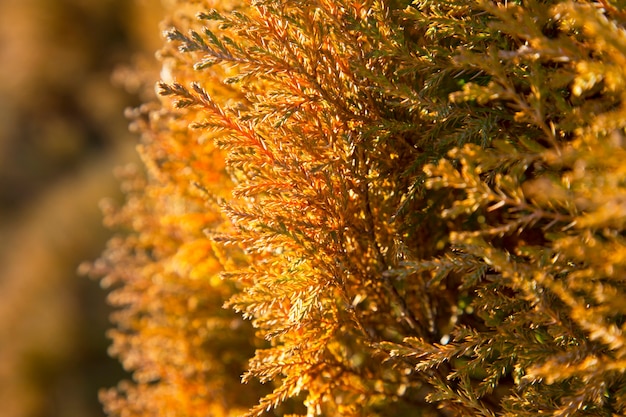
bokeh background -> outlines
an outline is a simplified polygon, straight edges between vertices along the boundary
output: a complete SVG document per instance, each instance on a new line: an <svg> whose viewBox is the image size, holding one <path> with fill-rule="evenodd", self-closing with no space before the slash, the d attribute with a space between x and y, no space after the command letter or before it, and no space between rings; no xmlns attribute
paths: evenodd
<svg viewBox="0 0 626 417"><path fill-rule="evenodd" d="M97 283L77 274L79 263L98 257L110 232L103 228L98 203L105 196L122 201L113 172L115 167L134 162L137 138L128 131L124 110L146 100L158 70L154 54L160 43L159 22L162 16L160 0L0 0L0 417L103 417L97 397L98 388L113 386L123 375L123 369L106 354L108 342L104 334L108 326L105 293Z"/></svg>

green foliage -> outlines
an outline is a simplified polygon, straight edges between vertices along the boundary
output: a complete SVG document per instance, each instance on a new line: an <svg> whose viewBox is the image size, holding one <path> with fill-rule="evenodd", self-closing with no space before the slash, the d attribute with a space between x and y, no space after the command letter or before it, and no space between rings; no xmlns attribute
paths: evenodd
<svg viewBox="0 0 626 417"><path fill-rule="evenodd" d="M626 251L623 232L625 219L626 37L624 16L618 4L559 1L492 2L488 1L322 1L258 1L225 11L201 10L191 27L170 29L164 64L173 79L160 85L164 109L150 113L154 119L171 117L173 121L144 127L149 146L145 153L156 192L136 196L151 207L175 190L157 210L139 215L146 220L125 240L149 243L151 256L139 256L136 248L118 258L131 260L156 290L155 300L129 301L125 309L150 322L161 316L182 340L205 335L194 351L206 364L224 360L223 343L240 353L257 348L242 379L275 384L247 413L257 417L291 399L305 404L307 415L428 416L618 415L626 412L624 313ZM188 325L198 310L161 306L160 290L178 285L177 295L210 297L201 320L228 315L217 311L215 297L253 323L258 343L218 325L216 333ZM211 218L184 233L163 221L170 213L177 219L193 213ZM219 379L196 379L194 372L181 374L214 393L231 383L226 371L218 372ZM127 335L138 344L118 349L123 358L145 353L141 324ZM155 281L153 266L168 266L172 258L188 266ZM211 410L219 394L186 393ZM141 387L144 363L131 363ZM156 392L168 388L166 373L154 385ZM222 266L200 269L208 256ZM219 414L236 409L225 400ZM192 407L179 415L204 415ZM114 270L125 269L125 262L115 261ZM158 409L174 409L164 400ZM113 411L120 414L129 398ZM133 285L127 278L122 293ZM214 280L220 268L223 281Z"/></svg>

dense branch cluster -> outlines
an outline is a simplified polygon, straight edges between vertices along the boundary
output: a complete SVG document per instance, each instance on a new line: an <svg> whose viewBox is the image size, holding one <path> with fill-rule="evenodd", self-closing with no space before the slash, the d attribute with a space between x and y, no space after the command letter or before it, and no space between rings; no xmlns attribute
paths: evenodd
<svg viewBox="0 0 626 417"><path fill-rule="evenodd" d="M112 350L133 374L134 381L102 394L110 416L259 416L268 412L314 416L605 416L626 414L626 304L626 249L624 231L626 219L626 18L621 1L340 0L224 2L206 0L177 3L162 55L161 101L136 110L135 126L141 133L146 176L125 172L126 206L106 211L107 222L121 230L94 268L113 289L109 300L118 307Z"/></svg>

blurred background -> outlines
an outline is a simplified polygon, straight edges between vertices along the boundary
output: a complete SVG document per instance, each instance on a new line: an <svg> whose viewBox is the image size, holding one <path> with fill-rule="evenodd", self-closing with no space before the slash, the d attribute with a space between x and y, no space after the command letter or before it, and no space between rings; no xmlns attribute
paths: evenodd
<svg viewBox="0 0 626 417"><path fill-rule="evenodd" d="M125 108L138 105L152 89L157 67L153 54L161 43L159 25L162 10L158 0L0 0L0 417L103 417L97 397L98 388L114 386L124 374L121 367L106 354L108 342L104 334L109 325L105 294L98 283L77 274L77 267L82 261L95 259L103 248L109 233L103 228L98 203L104 196L122 200L113 173L114 167L134 162L137 138L128 132L128 122L123 115ZM143 76L138 77L132 68L139 68Z"/></svg>

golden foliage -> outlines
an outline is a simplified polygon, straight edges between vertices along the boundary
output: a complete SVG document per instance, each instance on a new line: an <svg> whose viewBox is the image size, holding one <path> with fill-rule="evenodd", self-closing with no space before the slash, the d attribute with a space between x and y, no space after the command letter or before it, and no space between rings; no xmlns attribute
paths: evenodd
<svg viewBox="0 0 626 417"><path fill-rule="evenodd" d="M110 298L119 308L113 350L134 373L135 383L109 392L105 401L112 415L231 415L249 407L249 398L262 398L244 414L257 417L271 410L298 411L302 402L308 415L446 415L616 415L624 412L624 308L618 300L624 295L624 104L626 37L619 6L586 2L392 1L316 0L220 5L202 1L196 18L176 14L163 52L165 81L159 84L162 103L137 116L144 139L142 152L149 177L126 181L128 201L124 208L107 216L113 225L129 227L132 233L113 240L102 261L110 265L105 282L120 284ZM275 384L265 396L254 386L236 388L238 373L253 349L243 380Z"/></svg>

